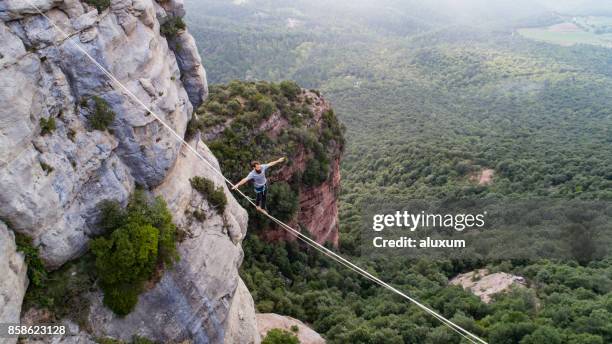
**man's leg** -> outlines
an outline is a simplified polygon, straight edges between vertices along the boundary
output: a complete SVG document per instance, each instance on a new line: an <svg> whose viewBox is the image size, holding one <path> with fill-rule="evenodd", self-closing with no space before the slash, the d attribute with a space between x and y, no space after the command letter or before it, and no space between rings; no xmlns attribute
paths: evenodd
<svg viewBox="0 0 612 344"><path fill-rule="evenodd" d="M267 211L266 203L267 195L267 186L265 190L260 194L262 194L261 198L261 202L260 207L265 211Z"/></svg>
<svg viewBox="0 0 612 344"><path fill-rule="evenodd" d="M261 209L260 204L262 203L263 193L264 192L256 192L256 197L255 204L259 211Z"/></svg>

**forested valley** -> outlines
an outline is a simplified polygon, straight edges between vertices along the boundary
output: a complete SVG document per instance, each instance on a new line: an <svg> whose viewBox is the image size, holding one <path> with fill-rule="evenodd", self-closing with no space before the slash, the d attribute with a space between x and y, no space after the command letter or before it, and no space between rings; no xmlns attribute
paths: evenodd
<svg viewBox="0 0 612 344"><path fill-rule="evenodd" d="M375 195L413 199L475 199L500 203L530 199L594 202L609 220L612 208L612 49L591 45L561 46L533 41L516 34L516 28L554 24L556 16L519 14L496 20L459 18L410 2L386 1L369 6L368 2L282 1L278 0L238 2L207 0L186 2L187 24L197 41L211 84L227 84L234 80L279 82L292 79L304 88L320 90L346 128L346 151L341 165L342 189L340 196L340 253L491 343L545 343L600 344L612 342L612 257L605 250L595 259L458 259L438 260L393 258L373 260L360 254L363 206ZM254 230L244 242L245 256L241 274L254 297L258 311L290 315L308 323L331 343L464 343L460 337L415 307L300 244L263 241ZM457 274L481 268L524 276L528 287L497 295L491 304L447 281ZM608 221L602 228L608 238L612 224ZM492 179L481 180L488 173Z"/></svg>

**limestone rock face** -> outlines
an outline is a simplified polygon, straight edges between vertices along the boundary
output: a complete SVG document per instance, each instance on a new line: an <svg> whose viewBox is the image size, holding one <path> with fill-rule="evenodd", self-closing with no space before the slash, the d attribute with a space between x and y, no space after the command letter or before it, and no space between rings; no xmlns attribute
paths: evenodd
<svg viewBox="0 0 612 344"><path fill-rule="evenodd" d="M89 320L96 336L108 336L128 340L136 335L164 342L179 342L190 339L198 343L220 343L229 338L231 343L258 343L253 301L237 273L243 254L240 243L246 234L248 215L231 195L222 178L184 146L176 163L163 183L154 190L155 194L164 197L176 223L187 235L178 248L181 259L172 269L164 274L161 280L150 290L141 295L135 310L125 317L119 318L102 305L102 295L95 295ZM224 188L228 201L225 211L221 214L211 207L199 192L192 188L189 179L195 176L205 176ZM198 153L218 169L218 163L206 146L200 143ZM191 216L194 211L204 212L206 219L201 221Z"/></svg>
<svg viewBox="0 0 612 344"><path fill-rule="evenodd" d="M15 240L13 232L8 229L4 223L0 222L0 276L3 276L0 280L0 323L19 323L21 307L22 302L28 283L26 272L27 271L22 254L16 252ZM8 343L14 343L18 340L14 338L12 339L4 339Z"/></svg>
<svg viewBox="0 0 612 344"><path fill-rule="evenodd" d="M200 56L194 39L187 31L181 30L177 35L169 38L169 47L175 53L178 64L181 71L181 79L192 103L195 109L204 101L208 94L208 88L205 69L202 64ZM182 0L171 0L161 3L169 16L174 16L183 17L185 14L184 5Z"/></svg>
<svg viewBox="0 0 612 344"><path fill-rule="evenodd" d="M231 303L230 310L228 317L228 326L226 329L226 335L224 339L224 344L249 344L253 343L256 344L260 343L260 339L259 335L253 336L253 333L258 333L257 322L252 320L256 319L254 305L252 297L243 281L239 279L239 283ZM247 307L244 305L250 305Z"/></svg>
<svg viewBox="0 0 612 344"><path fill-rule="evenodd" d="M201 61L194 38L183 30L170 40L170 46L175 53L179 67L182 72L181 79L188 94L192 104L196 107L203 102L207 95L208 91L208 87L206 81L206 74Z"/></svg>
<svg viewBox="0 0 612 344"><path fill-rule="evenodd" d="M162 120L182 138L193 110L207 95L206 76L193 39L186 29L171 38L160 35L160 26L168 17L185 15L181 1L171 0L158 3L151 0L111 0L111 6L100 13L92 6L77 0L31 0L59 29L24 0L1 0L0 5L0 155L0 218L11 224L11 230L30 236L45 264L52 270L85 253L90 238L98 234L99 202L106 200L117 200L125 204L137 184L165 198L177 224L187 235L177 248L182 258L141 296L135 311L127 317L118 318L102 305L100 293L91 295L93 303L89 318L90 326L65 340L76 342L90 341L93 335L128 339L137 334L159 341L189 340L198 343L222 343L226 337L237 343L258 343L253 302L237 273L243 256L241 243L247 229L247 215L226 188L229 203L223 214L217 214L203 197L191 188L189 178L199 174L224 186L224 181L190 151L163 125ZM23 261L15 251L11 233L3 224L0 228L0 323L9 318L18 321L26 285ZM108 130L93 130L89 120L95 115L94 96L103 99L116 115ZM85 56L86 52L118 79L125 89L116 84ZM199 153L218 168L216 158L200 143ZM196 208L208 215L205 221L197 221L190 215ZM41 130L48 122L55 122L48 131ZM135 95L140 101L132 100L128 93Z"/></svg>
<svg viewBox="0 0 612 344"><path fill-rule="evenodd" d="M109 198L125 201L136 183L151 188L161 183L176 160L181 143L159 121L167 122L179 135L183 134L193 109L187 89L195 100L206 95L205 75L201 63L192 62L184 73L166 38L160 35L157 15L168 15L162 7L150 0L112 1L110 8L99 14L95 8L77 1L35 2L62 31L58 30L42 15L32 15L32 10L25 1L3 1L5 21L0 22L0 40L3 46L0 74L0 96L3 106L0 110L0 200L0 217L9 219L17 231L23 232L32 237L49 267L56 267L81 254L85 249L89 236L96 234L91 221L97 216L96 207L101 200ZM96 95L107 102L116 115L109 131L92 131L87 119L93 115L92 107L86 100ZM79 47L83 49L111 73L156 115L150 114L137 102L131 100L126 91L110 81L104 73L86 57ZM55 120L56 129L45 135L41 135L41 120ZM192 44L182 46L183 55L200 59L192 39ZM181 80L181 74L189 75L189 88ZM199 76L199 91L194 91L195 79ZM180 36L191 36L185 30Z"/></svg>

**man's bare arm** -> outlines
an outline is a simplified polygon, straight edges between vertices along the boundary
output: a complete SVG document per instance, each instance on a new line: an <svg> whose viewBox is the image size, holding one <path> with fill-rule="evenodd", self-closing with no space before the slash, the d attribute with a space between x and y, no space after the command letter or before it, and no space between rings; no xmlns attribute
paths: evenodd
<svg viewBox="0 0 612 344"><path fill-rule="evenodd" d="M284 157L282 157L277 160L267 163L268 167L271 167L277 164L285 161L287 159Z"/></svg>
<svg viewBox="0 0 612 344"><path fill-rule="evenodd" d="M248 177L243 179L242 180L235 184L232 188L232 190L236 190L237 189L241 186L249 181Z"/></svg>

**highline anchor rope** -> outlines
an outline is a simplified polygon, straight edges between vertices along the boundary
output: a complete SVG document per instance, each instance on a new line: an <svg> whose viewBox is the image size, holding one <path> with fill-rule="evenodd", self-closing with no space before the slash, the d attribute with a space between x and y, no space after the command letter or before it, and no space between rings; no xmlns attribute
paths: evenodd
<svg viewBox="0 0 612 344"><path fill-rule="evenodd" d="M336 253L303 234L299 231L289 226L266 212L261 212L285 230L305 243L339 263L369 280L381 286L411 302L472 343L489 344L465 329L442 316L435 311L375 276ZM211 169L221 177L233 188L234 184L228 179L210 162L205 158L194 148L190 145L171 127L166 123L151 109L137 97L112 74L98 62L78 43L65 32L38 7L29 0L25 1L50 23L65 39L71 43L102 71L105 75L131 98L142 107L166 128L184 145L201 160L207 164ZM237 192L248 201L251 205L257 206L252 200L240 190L236 189Z"/></svg>

